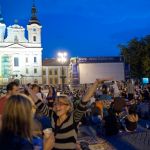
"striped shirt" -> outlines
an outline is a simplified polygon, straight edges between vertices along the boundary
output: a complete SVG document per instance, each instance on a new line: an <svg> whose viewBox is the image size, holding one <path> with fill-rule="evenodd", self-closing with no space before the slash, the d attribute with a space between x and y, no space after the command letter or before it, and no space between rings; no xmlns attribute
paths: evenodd
<svg viewBox="0 0 150 150"><path fill-rule="evenodd" d="M81 101L77 107L60 126L57 126L56 123L58 118L55 113L51 110L49 110L48 106L41 102L43 101L39 100L36 103L37 108L42 114L47 116L50 117L52 126L55 136L55 145L53 149L54 150L74 150L76 149L77 133L77 126L80 121L86 110L86 104L88 103Z"/></svg>

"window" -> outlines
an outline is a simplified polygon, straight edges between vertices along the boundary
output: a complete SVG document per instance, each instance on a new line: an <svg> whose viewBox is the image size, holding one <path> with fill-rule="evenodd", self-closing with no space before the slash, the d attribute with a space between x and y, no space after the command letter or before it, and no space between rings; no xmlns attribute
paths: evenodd
<svg viewBox="0 0 150 150"><path fill-rule="evenodd" d="M30 73L29 72L27 67L26 70L26 74Z"/></svg>
<svg viewBox="0 0 150 150"><path fill-rule="evenodd" d="M66 75L66 69L65 68L61 68L61 75Z"/></svg>
<svg viewBox="0 0 150 150"><path fill-rule="evenodd" d="M33 36L33 40L35 43L36 39L36 36Z"/></svg>
<svg viewBox="0 0 150 150"><path fill-rule="evenodd" d="M14 43L18 43L18 37L16 35L14 38Z"/></svg>
<svg viewBox="0 0 150 150"><path fill-rule="evenodd" d="M14 65L15 67L19 66L19 58L18 57L14 57Z"/></svg>
<svg viewBox="0 0 150 150"><path fill-rule="evenodd" d="M49 73L49 75L52 75L52 70L50 68Z"/></svg>
<svg viewBox="0 0 150 150"><path fill-rule="evenodd" d="M46 84L46 78L43 78L43 84Z"/></svg>
<svg viewBox="0 0 150 150"><path fill-rule="evenodd" d="M58 78L55 78L55 84L58 84Z"/></svg>
<svg viewBox="0 0 150 150"><path fill-rule="evenodd" d="M26 63L28 63L28 57L26 57Z"/></svg>
<svg viewBox="0 0 150 150"><path fill-rule="evenodd" d="M38 62L37 61L37 58L35 56L34 58L34 63Z"/></svg>
<svg viewBox="0 0 150 150"><path fill-rule="evenodd" d="M37 71L37 68L34 68L34 72L36 75Z"/></svg>
<svg viewBox="0 0 150 150"><path fill-rule="evenodd" d="M55 68L54 74L57 75L58 74L58 70L56 69Z"/></svg>
<svg viewBox="0 0 150 150"><path fill-rule="evenodd" d="M46 70L43 70L43 75L46 75Z"/></svg>
<svg viewBox="0 0 150 150"><path fill-rule="evenodd" d="M66 68L63 68L64 74L65 76L67 72L65 71L67 71Z"/></svg>
<svg viewBox="0 0 150 150"><path fill-rule="evenodd" d="M53 79L51 78L49 78L49 83L52 84L53 84Z"/></svg>

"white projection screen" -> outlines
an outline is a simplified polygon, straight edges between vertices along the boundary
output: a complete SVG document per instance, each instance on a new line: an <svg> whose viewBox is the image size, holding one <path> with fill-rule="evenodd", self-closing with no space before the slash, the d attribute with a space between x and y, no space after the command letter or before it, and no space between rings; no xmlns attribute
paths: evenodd
<svg viewBox="0 0 150 150"><path fill-rule="evenodd" d="M94 79L101 78L105 78L110 77L114 79L112 80L119 80L117 81L123 80L125 79L124 72L124 64L122 63L80 63L79 66L79 70L80 84L91 83L92 83L96 80Z"/></svg>

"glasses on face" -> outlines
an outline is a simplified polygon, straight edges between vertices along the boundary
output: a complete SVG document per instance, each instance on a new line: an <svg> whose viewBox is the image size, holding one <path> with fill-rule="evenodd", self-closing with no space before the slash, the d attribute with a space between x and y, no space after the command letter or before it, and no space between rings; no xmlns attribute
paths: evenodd
<svg viewBox="0 0 150 150"><path fill-rule="evenodd" d="M69 104L61 102L57 102L52 105L57 106L62 106L67 105L65 106L69 105Z"/></svg>

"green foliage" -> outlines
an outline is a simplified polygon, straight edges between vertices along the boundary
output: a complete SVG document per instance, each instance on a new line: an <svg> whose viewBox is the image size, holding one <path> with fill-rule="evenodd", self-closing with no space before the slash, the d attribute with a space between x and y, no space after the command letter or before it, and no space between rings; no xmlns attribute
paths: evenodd
<svg viewBox="0 0 150 150"><path fill-rule="evenodd" d="M119 47L121 51L121 55L123 56L126 63L130 64L131 73L131 77L133 77L140 78L146 76L146 77L150 77L150 35L149 35L145 37L140 39L135 38L131 40L125 45L119 45Z"/></svg>

